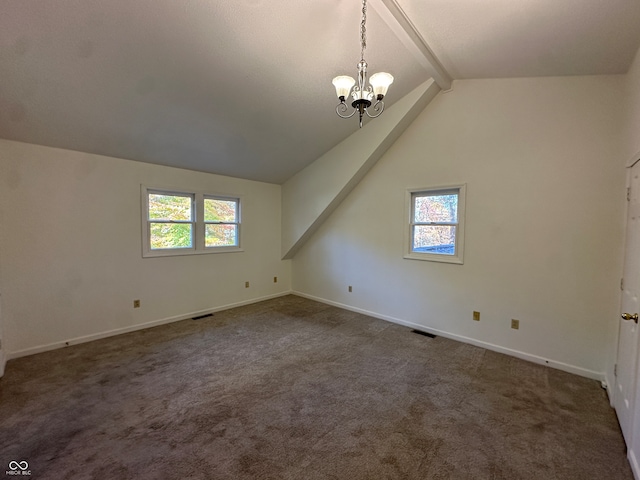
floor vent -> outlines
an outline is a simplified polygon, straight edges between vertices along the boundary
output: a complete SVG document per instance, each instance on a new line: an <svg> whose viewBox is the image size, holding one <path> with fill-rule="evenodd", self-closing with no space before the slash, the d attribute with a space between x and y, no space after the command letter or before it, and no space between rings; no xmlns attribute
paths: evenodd
<svg viewBox="0 0 640 480"><path fill-rule="evenodd" d="M209 317L211 317L214 315L211 313L207 314L194 317L192 317L192 320L198 320Z"/></svg>
<svg viewBox="0 0 640 480"><path fill-rule="evenodd" d="M413 328L412 333L414 333L425 336L431 338L436 338L436 335L414 329Z"/></svg>

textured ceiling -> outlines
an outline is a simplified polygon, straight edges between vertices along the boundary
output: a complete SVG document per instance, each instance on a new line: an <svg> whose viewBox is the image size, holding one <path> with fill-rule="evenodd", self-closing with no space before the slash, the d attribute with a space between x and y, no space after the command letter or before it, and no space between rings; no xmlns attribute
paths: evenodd
<svg viewBox="0 0 640 480"><path fill-rule="evenodd" d="M357 120L340 120L335 114L336 98L330 79L341 72L354 76L359 54L360 0L46 0L2 0L0 7L0 137L8 139L276 183L283 182L357 129ZM396 0L454 78L625 73L640 42L640 1L630 0ZM387 97L388 106L428 78L426 72L370 5L367 24L368 48L365 54L372 73L383 69L396 77Z"/></svg>

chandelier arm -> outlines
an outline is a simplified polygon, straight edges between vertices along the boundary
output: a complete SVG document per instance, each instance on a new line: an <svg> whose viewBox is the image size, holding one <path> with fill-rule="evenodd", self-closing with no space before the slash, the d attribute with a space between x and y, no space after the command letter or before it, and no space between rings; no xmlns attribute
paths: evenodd
<svg viewBox="0 0 640 480"><path fill-rule="evenodd" d="M373 106L372 109L378 113L372 114L369 113L369 109L366 109L365 112L370 118L375 118L377 117L383 112L384 108L384 103L382 100L378 100Z"/></svg>
<svg viewBox="0 0 640 480"><path fill-rule="evenodd" d="M355 115L357 109L354 109L351 113L347 115L345 114L348 110L348 109L347 105L343 102L341 102L341 103L337 105L336 110L337 115L342 118L350 118Z"/></svg>

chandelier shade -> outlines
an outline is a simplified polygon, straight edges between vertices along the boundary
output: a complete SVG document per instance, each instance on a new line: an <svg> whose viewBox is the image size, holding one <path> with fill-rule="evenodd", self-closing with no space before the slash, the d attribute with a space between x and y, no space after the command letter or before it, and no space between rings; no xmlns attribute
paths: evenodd
<svg viewBox="0 0 640 480"><path fill-rule="evenodd" d="M361 59L357 65L358 73L357 81L348 75L343 75L335 77L332 82L336 90L337 95L340 102L336 108L336 113L343 118L351 118L357 111L359 115L359 126L362 127L362 120L365 113L369 118L374 118L380 115L384 109L383 99L394 79L390 73L380 72L371 76L367 86L367 64L364 58L364 51L366 47L366 18L367 2L363 0L362 5L361 38ZM351 105L354 110L349 114L346 100L351 92L352 101ZM372 107L373 113L368 110L376 100Z"/></svg>
<svg viewBox="0 0 640 480"><path fill-rule="evenodd" d="M385 96L389 87L393 82L394 78L391 74L384 72L380 72L371 76L369 80L370 85L373 87L373 91L376 98L380 96L381 98Z"/></svg>
<svg viewBox="0 0 640 480"><path fill-rule="evenodd" d="M334 78L332 82L335 88L336 88L336 92L338 97L343 99L347 97L351 89L355 84L355 80L351 77L346 75L342 75Z"/></svg>

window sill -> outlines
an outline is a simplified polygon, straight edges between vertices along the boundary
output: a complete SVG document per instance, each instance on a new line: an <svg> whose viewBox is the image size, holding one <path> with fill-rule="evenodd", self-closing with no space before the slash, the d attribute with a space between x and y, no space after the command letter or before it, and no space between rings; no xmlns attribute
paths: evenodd
<svg viewBox="0 0 640 480"><path fill-rule="evenodd" d="M408 253L403 255L403 258L412 260L416 260L438 262L442 263L463 264L463 259L456 256L439 255L435 254L413 253Z"/></svg>
<svg viewBox="0 0 640 480"><path fill-rule="evenodd" d="M183 250L174 249L176 250L161 250L147 251L143 252L143 258L153 258L158 257L179 256L200 255L244 252L244 249L239 247L210 247L204 250L185 249Z"/></svg>

